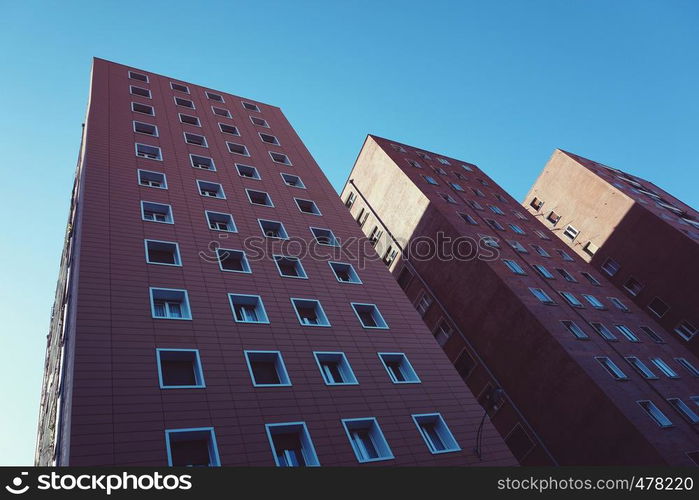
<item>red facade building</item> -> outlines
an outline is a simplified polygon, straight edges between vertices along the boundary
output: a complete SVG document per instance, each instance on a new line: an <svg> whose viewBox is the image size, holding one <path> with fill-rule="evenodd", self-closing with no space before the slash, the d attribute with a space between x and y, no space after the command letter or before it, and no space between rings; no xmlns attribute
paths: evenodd
<svg viewBox="0 0 699 500"><path fill-rule="evenodd" d="M699 212L645 179L561 150L556 150L528 194L523 205L546 225L566 244L620 289L625 296L649 313L668 333L687 345L695 354L699 356L699 289L695 285L699 280Z"/></svg>
<svg viewBox="0 0 699 500"><path fill-rule="evenodd" d="M339 246L362 236L335 192L278 107L95 58L88 107L48 344L36 458L38 465L223 465L228 466L343 465L509 465L517 463L488 418L481 427L483 411L381 261L359 258L355 248Z"/></svg>
<svg viewBox="0 0 699 500"><path fill-rule="evenodd" d="M681 339L669 334L650 316L611 284L599 269L589 265L475 165L371 135L365 141L341 196L352 214L474 394L482 404L517 459L524 465L645 465L656 464L693 465L699 463L699 363Z"/></svg>

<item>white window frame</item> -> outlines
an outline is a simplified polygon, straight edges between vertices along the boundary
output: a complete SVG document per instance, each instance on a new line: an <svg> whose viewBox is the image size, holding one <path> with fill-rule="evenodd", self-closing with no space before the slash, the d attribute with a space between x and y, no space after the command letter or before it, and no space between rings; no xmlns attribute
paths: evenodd
<svg viewBox="0 0 699 500"><path fill-rule="evenodd" d="M149 294L152 319L175 320L192 320L192 316L190 302L188 297L188 293L186 289L176 289L160 287L149 287ZM169 312L170 308L169 302L166 301L166 316L157 316L155 313L155 301L154 292L177 292L182 294L182 299L180 302L180 307L181 317L170 316Z"/></svg>
<svg viewBox="0 0 699 500"><path fill-rule="evenodd" d="M145 257L146 261L148 264L169 266L174 267L182 267L182 262L178 243L176 242L167 241L150 239L144 239ZM170 245L174 245L175 249L174 256L175 263L171 264L171 263L154 262L150 260L149 249L149 243L164 244Z"/></svg>
<svg viewBox="0 0 699 500"><path fill-rule="evenodd" d="M245 324L271 324L268 316L261 296L252 294L228 293L229 304L233 316L234 322ZM254 321L244 319L240 320L236 317L235 307L236 303L233 301L237 298L243 298L247 300L252 299L256 299L255 308L256 315L261 319ZM249 303L244 305L250 305Z"/></svg>
<svg viewBox="0 0 699 500"><path fill-rule="evenodd" d="M387 330L390 328L388 324L383 317L377 305L372 303L367 303L351 302L350 304L360 324L364 329L379 330ZM358 311L357 310L357 306L368 307L372 308L371 313L373 319L377 326L369 326L365 325Z"/></svg>
<svg viewBox="0 0 699 500"><path fill-rule="evenodd" d="M219 267L222 272L231 272L241 274L251 274L252 270L247 257L246 252L242 250L234 249L222 248L220 247L216 249L216 256ZM221 258L221 252L227 252L234 253L241 256L241 264L244 270L227 269L223 267L223 262Z"/></svg>
<svg viewBox="0 0 699 500"><path fill-rule="evenodd" d="M168 190L167 182L167 178L166 174L161 172L153 171L142 169L137 169L137 178L139 186L150 188ZM159 176L162 176L162 186L153 186L141 183L141 173L147 174L151 174Z"/></svg>
<svg viewBox="0 0 699 500"><path fill-rule="evenodd" d="M461 451L461 448L452 433L441 414L439 413L433 413L429 414L412 414L411 416L418 430L429 450L432 454L440 454ZM428 419L433 421L429 423L436 424L434 430L444 446L444 449L438 449L431 436L427 433L423 427L423 423L427 423Z"/></svg>
<svg viewBox="0 0 699 500"><path fill-rule="evenodd" d="M375 417L364 418L342 419L342 423L352 448L359 463L364 463L395 459L394 456L386 439ZM371 442L379 455L375 458L369 458L366 450L361 442L356 442L352 433L355 423L362 423L362 429L369 428Z"/></svg>
<svg viewBox="0 0 699 500"><path fill-rule="evenodd" d="M160 389L191 389L206 388L202 365L200 357L199 349L165 348L156 348L156 357L159 383ZM162 359L161 354L170 352L179 353L193 353L193 367L195 382L193 385L165 385L163 378Z"/></svg>
<svg viewBox="0 0 699 500"><path fill-rule="evenodd" d="M281 351L244 350L244 355L249 374L253 387L259 388L272 387L289 387L293 385L285 365ZM272 357L271 362L274 362L276 373L280 383L257 383L253 370L253 364L256 360L255 357Z"/></svg>
<svg viewBox="0 0 699 500"><path fill-rule="evenodd" d="M238 232L236 224L232 214L228 213L205 210L205 217L207 222L207 226L208 226L210 230L226 232L234 233ZM228 216L230 224L233 226L232 229L227 229L211 228L211 219L209 218L209 214L218 215Z"/></svg>
<svg viewBox="0 0 699 500"><path fill-rule="evenodd" d="M143 221L150 222L168 224L174 224L174 216L173 211L171 205L162 203L146 201L147 200L141 200L140 204L141 206L141 217ZM158 205L163 207L167 207L168 209L165 221L161 221L148 219L145 218L145 208L144 203L146 203L154 205Z"/></svg>
<svg viewBox="0 0 699 500"><path fill-rule="evenodd" d="M325 313L322 305L319 300L311 298L291 297L290 300L298 321L301 326L308 327L331 327L330 321ZM314 304L313 308L319 322L315 324L311 323L304 323L298 310L298 306L297 302L303 302L305 307L312 303Z"/></svg>
<svg viewBox="0 0 699 500"><path fill-rule="evenodd" d="M325 385L331 386L348 385L358 385L359 383L344 352L313 351L313 354ZM336 382L331 379L330 375L324 367L323 363L329 361L335 361L338 365L338 370L344 382Z"/></svg>
<svg viewBox="0 0 699 500"><path fill-rule="evenodd" d="M284 278L297 279L309 279L301 261L300 257L275 254L272 258L278 271L280 276ZM295 276L284 274L283 273L279 263L282 260L295 261L297 265L296 269L299 274Z"/></svg>
<svg viewBox="0 0 699 500"><path fill-rule="evenodd" d="M171 447L172 437L178 434L207 433L208 435L209 466L214 467L219 467L221 464L214 429L213 427L204 427L200 428L165 429L166 450L168 459L168 466L173 466Z"/></svg>
<svg viewBox="0 0 699 500"><path fill-rule="evenodd" d="M211 199L216 199L225 200L226 198L225 192L222 185L218 183L204 180L196 179L198 191L201 197ZM217 196L211 196L203 194L201 189L202 183L218 186ZM222 196L218 196L219 193Z"/></svg>
<svg viewBox="0 0 699 500"><path fill-rule="evenodd" d="M336 279L339 283L348 284L364 284L351 263L342 262L334 261L327 261ZM337 273L333 264L345 266L348 266L348 273L351 279L350 281L346 281L342 280L338 277Z"/></svg>

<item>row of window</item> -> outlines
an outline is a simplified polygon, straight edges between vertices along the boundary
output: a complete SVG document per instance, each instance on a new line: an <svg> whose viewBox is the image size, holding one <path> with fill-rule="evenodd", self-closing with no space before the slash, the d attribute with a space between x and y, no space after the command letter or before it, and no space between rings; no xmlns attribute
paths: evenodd
<svg viewBox="0 0 699 500"><path fill-rule="evenodd" d="M320 461L317 455L306 422L286 422L264 425L276 466L281 467L320 466ZM214 428L207 428L171 429L165 431L168 466L221 466L215 435ZM363 463L395 459L394 455L375 417L342 419L341 423L357 461ZM438 413L410 415L428 450L433 454L457 452L461 449L442 416Z"/></svg>
<svg viewBox="0 0 699 500"><path fill-rule="evenodd" d="M135 143L135 153L138 157L152 160L163 161L163 155L160 147L141 143ZM214 160L212 158L194 154L189 154L192 167L212 171L216 171ZM246 157L250 157L250 153L245 145L226 141L226 145L230 153L237 154ZM294 166L288 156L282 153L272 151L268 151L269 155L273 162L289 166ZM195 135L190 134L190 137Z"/></svg>
<svg viewBox="0 0 699 500"><path fill-rule="evenodd" d="M138 169L138 181L141 186L168 190L167 177L165 173L140 169ZM239 176L245 178L257 180L262 180L257 168L247 165L236 163L235 166ZM280 174L284 183L288 186L303 189L307 189L301 178L297 175L282 172Z"/></svg>
<svg viewBox="0 0 699 500"><path fill-rule="evenodd" d="M165 319L192 320L192 315L187 290L150 287L151 314L154 319ZM258 295L228 293L228 298L234 321L238 323L257 324L266 324L270 323L262 298ZM315 299L297 298L289 298L299 321L302 326L330 327L331 323L325 313L320 301ZM389 327L375 304L351 302L350 305L363 328L370 329L388 329Z"/></svg>
<svg viewBox="0 0 699 500"><path fill-rule="evenodd" d="M635 356L625 356L624 359L644 378L650 380L656 380L659 378L642 360ZM629 378L609 357L594 357L608 372L611 376L618 380L628 380ZM676 379L680 378L679 374L663 360L660 357L650 358L651 363L663 374L670 379ZM699 377L699 371L690 361L685 358L675 358L678 364L682 365L693 377Z"/></svg>
<svg viewBox="0 0 699 500"><path fill-rule="evenodd" d="M133 129L135 133L154 137L159 137L159 131L157 125L133 120ZM206 137L202 135L184 131L183 136L185 143L199 146L204 148L208 148L208 141ZM218 125L221 132L227 134L239 137L241 136L238 127L231 125L219 122ZM273 145L282 146L276 136L261 132L257 132L262 142ZM191 116L181 114L179 115L181 123L186 123L197 126L201 126L198 118ZM265 126L269 126L265 120Z"/></svg>
<svg viewBox="0 0 699 500"><path fill-rule="evenodd" d="M159 383L161 389L197 389L206 387L203 367L198 349L180 349L156 348ZM281 351L269 351L245 350L244 355L253 387L285 387L292 386L291 377L287 371ZM358 380L344 352L312 352L325 385L359 385ZM388 352L376 353L393 384L419 384L421 381L404 353Z"/></svg>

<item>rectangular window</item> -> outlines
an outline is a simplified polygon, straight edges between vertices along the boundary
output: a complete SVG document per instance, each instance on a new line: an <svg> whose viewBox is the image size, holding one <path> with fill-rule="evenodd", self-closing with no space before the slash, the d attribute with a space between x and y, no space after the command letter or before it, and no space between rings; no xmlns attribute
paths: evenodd
<svg viewBox="0 0 699 500"><path fill-rule="evenodd" d="M667 398L668 403L672 406L691 424L695 424L699 423L699 416L688 406L679 398Z"/></svg>
<svg viewBox="0 0 699 500"><path fill-rule="evenodd" d="M481 211L485 209L476 201L474 200L467 200L468 203L473 209Z"/></svg>
<svg viewBox="0 0 699 500"><path fill-rule="evenodd" d="M534 233L541 239L546 240L550 240L551 238L545 233L539 230L535 230Z"/></svg>
<svg viewBox="0 0 699 500"><path fill-rule="evenodd" d="M415 305L416 309L420 314L423 318L426 314L432 304L433 300L430 295L425 292L423 292L418 300Z"/></svg>
<svg viewBox="0 0 699 500"><path fill-rule="evenodd" d="M686 341L690 341L697 333L697 328L687 321L683 319L677 326L673 331Z"/></svg>
<svg viewBox="0 0 699 500"><path fill-rule="evenodd" d="M181 123L187 124L199 127L201 126L198 117L193 116L184 114L179 112L178 116Z"/></svg>
<svg viewBox="0 0 699 500"><path fill-rule="evenodd" d="M133 126L134 132L155 137L159 137L157 126L152 124L137 121L133 121Z"/></svg>
<svg viewBox="0 0 699 500"><path fill-rule="evenodd" d="M640 340L630 328L624 325L618 324L614 326L620 333L630 341L633 342L640 342Z"/></svg>
<svg viewBox="0 0 699 500"><path fill-rule="evenodd" d="M514 224L509 224L509 226L512 230L514 232L518 234L522 235L526 234L524 230L519 226Z"/></svg>
<svg viewBox="0 0 699 500"><path fill-rule="evenodd" d="M420 380L405 354L401 353L377 353L392 382L396 384L415 383L420 383Z"/></svg>
<svg viewBox="0 0 699 500"><path fill-rule="evenodd" d="M443 418L439 413L433 414L413 414L412 417L416 425L428 448L432 454L436 454L460 451L461 449L445 422Z"/></svg>
<svg viewBox="0 0 699 500"><path fill-rule="evenodd" d="M186 143L195 145L207 148L208 146L207 140L204 136L187 132L184 132L184 138Z"/></svg>
<svg viewBox="0 0 699 500"><path fill-rule="evenodd" d="M362 463L393 459L394 457L376 419L372 418L349 419L343 419L342 422L358 462Z"/></svg>
<svg viewBox="0 0 699 500"><path fill-rule="evenodd" d="M665 343L664 339L655 332L650 328L645 326L640 327L654 342L659 343Z"/></svg>
<svg viewBox="0 0 699 500"><path fill-rule="evenodd" d="M547 279L554 279L554 276L545 266L537 264L533 264L532 267L543 277Z"/></svg>
<svg viewBox="0 0 699 500"><path fill-rule="evenodd" d="M509 243L513 249L520 253L528 253L528 250L519 242L514 240L510 240Z"/></svg>
<svg viewBox="0 0 699 500"><path fill-rule="evenodd" d="M489 209L494 213L500 215L505 215L503 211L498 207L493 205L488 205Z"/></svg>
<svg viewBox="0 0 699 500"><path fill-rule="evenodd" d="M223 103L224 102L225 102L223 97L219 94L207 91L205 91L205 94L208 99L211 100Z"/></svg>
<svg viewBox="0 0 699 500"><path fill-rule="evenodd" d="M556 303L554 301L546 292L539 288L530 288L529 289L532 294L542 303L552 305Z"/></svg>
<svg viewBox="0 0 699 500"><path fill-rule="evenodd" d="M174 98L176 105L192 109L196 109L193 101L186 99L178 97L174 97Z"/></svg>
<svg viewBox="0 0 699 500"><path fill-rule="evenodd" d="M478 234L479 238L479 244L493 248L500 248L499 239L489 235Z"/></svg>
<svg viewBox="0 0 699 500"><path fill-rule="evenodd" d="M275 207L268 193L256 190L246 189L246 193L250 203L256 205L264 206L269 207Z"/></svg>
<svg viewBox="0 0 699 500"><path fill-rule="evenodd" d="M314 356L324 381L326 385L356 385L358 382L344 353L340 352L314 352Z"/></svg>
<svg viewBox="0 0 699 500"><path fill-rule="evenodd" d="M377 306L373 304L355 303L350 303L363 328L376 329L387 329L389 328Z"/></svg>
<svg viewBox="0 0 699 500"><path fill-rule="evenodd" d="M673 424L665 414L652 402L647 400L637 401L637 402L650 417L662 428L671 427Z"/></svg>
<svg viewBox="0 0 699 500"><path fill-rule="evenodd" d="M280 351L252 351L246 350L245 355L248 368L252 382L254 387L268 387L291 386L291 382Z"/></svg>
<svg viewBox="0 0 699 500"><path fill-rule="evenodd" d="M685 358L675 358L676 361L681 365L694 377L699 377L699 369L696 368L690 361Z"/></svg>
<svg viewBox="0 0 699 500"><path fill-rule="evenodd" d="M628 380L628 376L608 357L594 357L605 369L614 379L619 380Z"/></svg>
<svg viewBox="0 0 699 500"><path fill-rule="evenodd" d="M171 207L170 205L155 203L153 202L141 201L142 219L146 221L173 224L174 220Z"/></svg>
<svg viewBox="0 0 699 500"><path fill-rule="evenodd" d="M193 154L189 155L192 167L212 171L216 171L214 160L212 158L200 156Z"/></svg>
<svg viewBox="0 0 699 500"><path fill-rule="evenodd" d="M151 116L155 116L155 111L153 107L148 105L142 104L143 103L132 102L131 105L132 111L144 114Z"/></svg>
<svg viewBox="0 0 699 500"><path fill-rule="evenodd" d="M568 253L562 250L558 249L555 250L564 261L573 262L574 260Z"/></svg>
<svg viewBox="0 0 699 500"><path fill-rule="evenodd" d="M213 427L201 428L173 429L165 430L166 444L166 448L168 459L168 466L185 467L217 467L221 465L214 431Z"/></svg>
<svg viewBox="0 0 699 500"><path fill-rule="evenodd" d="M162 161L162 157L161 150L159 147L143 144L135 143L135 151L137 156L143 158L155 160Z"/></svg>
<svg viewBox="0 0 699 500"><path fill-rule="evenodd" d="M598 250L598 246L593 243L589 240L583 247L583 251L587 254L593 257Z"/></svg>
<svg viewBox="0 0 699 500"><path fill-rule="evenodd" d="M225 199L225 194L223 188L220 184L205 181L197 180L197 183L200 195L206 197L222 199Z"/></svg>
<svg viewBox="0 0 699 500"><path fill-rule="evenodd" d="M515 274L522 275L526 275L526 273L522 267L515 261L507 259L503 259L503 261L508 268Z"/></svg>
<svg viewBox="0 0 699 500"><path fill-rule="evenodd" d="M447 159L439 157L437 159L441 164L446 165L450 165L450 163Z"/></svg>
<svg viewBox="0 0 699 500"><path fill-rule="evenodd" d="M563 235L567 237L569 240L573 241L578 236L579 232L580 231L570 225L567 225L563 233Z"/></svg>
<svg viewBox="0 0 699 500"><path fill-rule="evenodd" d="M498 222L492 219L485 219L487 224L493 229L501 231L505 230L503 226Z"/></svg>
<svg viewBox="0 0 699 500"><path fill-rule="evenodd" d="M284 182L287 186L300 188L305 190L305 186L300 177L296 175L285 173L281 173Z"/></svg>
<svg viewBox="0 0 699 500"><path fill-rule="evenodd" d="M269 320L264 307L261 297L257 295L249 295L228 293L229 300L235 322L244 323L257 323L268 324Z"/></svg>
<svg viewBox="0 0 699 500"><path fill-rule="evenodd" d="M291 166L292 164L289 158L284 154L270 151L269 154L272 160L276 163L285 164L283 165Z"/></svg>
<svg viewBox="0 0 699 500"><path fill-rule="evenodd" d="M403 290L407 290L408 287L412 280L413 276L411 272L407 267L403 267L401 271L397 280L399 285Z"/></svg>
<svg viewBox="0 0 699 500"><path fill-rule="evenodd" d="M242 104L245 109L257 112L261 112L260 108L255 104L249 102L243 101L242 100Z"/></svg>
<svg viewBox="0 0 699 500"><path fill-rule="evenodd" d="M583 305L577 298L573 293L569 292L562 291L558 293L560 293L566 301L569 304L574 307L579 308L583 308Z"/></svg>
<svg viewBox="0 0 699 500"><path fill-rule="evenodd" d="M451 195L443 193L439 193L439 196L447 202L453 204L457 204L457 201Z"/></svg>
<svg viewBox="0 0 699 500"><path fill-rule="evenodd" d="M457 212L457 213L464 221L465 222L471 225L478 225L478 223L472 216L463 213Z"/></svg>
<svg viewBox="0 0 699 500"><path fill-rule="evenodd" d="M245 253L244 251L231 249L218 248L216 252L220 269L223 271L242 273L251 273L251 269Z"/></svg>
<svg viewBox="0 0 699 500"><path fill-rule="evenodd" d="M618 310L626 312L629 312L630 310L622 301L615 297L608 297L608 298L614 305Z"/></svg>
<svg viewBox="0 0 699 500"><path fill-rule="evenodd" d="M610 276L614 276L619 270L621 266L618 262L610 258L608 258L604 263L601 268L604 272Z"/></svg>
<svg viewBox="0 0 699 500"><path fill-rule="evenodd" d="M177 243L164 241L144 239L146 256L146 262L150 264L177 266L181 266L179 248Z"/></svg>
<svg viewBox="0 0 699 500"><path fill-rule="evenodd" d="M218 123L219 128L222 133L224 133L236 136L240 136L240 134L237 127L230 125L229 125L222 123Z"/></svg>
<svg viewBox="0 0 699 500"><path fill-rule="evenodd" d="M132 79L149 83L149 78L146 74L138 73L133 71L129 71L128 74L130 79Z"/></svg>
<svg viewBox="0 0 699 500"><path fill-rule="evenodd" d="M574 321L568 320L561 321L566 328L578 339L590 339L586 332L583 331Z"/></svg>
<svg viewBox="0 0 699 500"><path fill-rule="evenodd" d="M311 227L309 228L313 235L317 243L321 245L332 246L340 246L339 240L335 236L331 230L322 228Z"/></svg>
<svg viewBox="0 0 699 500"><path fill-rule="evenodd" d="M587 294L582 294L582 295L589 304L594 308L599 310L603 310L607 308L595 297L591 295Z"/></svg>
<svg viewBox="0 0 699 500"><path fill-rule="evenodd" d="M461 167L462 168L467 171L469 172L473 172L473 168L472 167L468 165L462 164Z"/></svg>
<svg viewBox="0 0 699 500"><path fill-rule="evenodd" d="M590 322L591 325L600 336L604 339L608 341L618 341L617 337L604 325L600 323L596 322Z"/></svg>
<svg viewBox="0 0 699 500"><path fill-rule="evenodd" d="M444 346L451 337L453 333L453 329L451 325L445 320L441 320L438 324L433 334L435 338L440 346Z"/></svg>
<svg viewBox="0 0 699 500"><path fill-rule="evenodd" d="M351 210L352 207L356 200L356 193L352 192L349 192L347 198L345 202L345 207Z"/></svg>
<svg viewBox="0 0 699 500"><path fill-rule="evenodd" d="M362 282L358 275L351 264L347 263L338 262L334 262L330 261L329 264L338 282L344 283L348 283L361 284Z"/></svg>
<svg viewBox="0 0 699 500"><path fill-rule="evenodd" d="M152 317L158 319L170 319L191 320L192 316L190 310L187 291L179 289L155 288L149 288L150 293Z"/></svg>
<svg viewBox="0 0 699 500"><path fill-rule="evenodd" d="M266 143L269 144L280 146L280 143L276 136L260 132L258 132L258 134L261 140Z"/></svg>
<svg viewBox="0 0 699 500"><path fill-rule="evenodd" d="M188 94L190 93L188 86L181 84L173 82L170 82L170 85L171 89L177 91L182 92Z"/></svg>
<svg viewBox="0 0 699 500"><path fill-rule="evenodd" d="M211 107L211 108L214 115L221 116L227 118L232 118L232 116L229 110L227 109L222 108L214 106Z"/></svg>
<svg viewBox="0 0 699 500"><path fill-rule="evenodd" d="M543 248L537 245L531 245L534 250L535 250L537 254L543 257L550 258L550 254Z"/></svg>
<svg viewBox="0 0 699 500"><path fill-rule="evenodd" d="M669 378L674 379L679 378L679 375L664 361L660 357L656 357L650 359L653 364L664 374Z"/></svg>
<svg viewBox="0 0 699 500"><path fill-rule="evenodd" d="M246 146L241 144L236 143L226 142L227 147L229 152L247 157L251 155L250 154Z"/></svg>
<svg viewBox="0 0 699 500"><path fill-rule="evenodd" d="M151 93L149 89L147 89L140 87L131 85L130 88L130 92L132 95L136 95L150 99L151 99Z"/></svg>
<svg viewBox="0 0 699 500"><path fill-rule="evenodd" d="M528 219L525 215L518 211L514 211L512 212L518 219L527 221Z"/></svg>
<svg viewBox="0 0 699 500"><path fill-rule="evenodd" d="M259 180L261 179L260 175L258 171L255 167L240 164L236 163L235 166L239 176L250 179Z"/></svg>
<svg viewBox="0 0 699 500"><path fill-rule="evenodd" d="M294 199L300 211L304 213L318 216L322 215L319 209L314 201L296 198Z"/></svg>
<svg viewBox="0 0 699 500"><path fill-rule="evenodd" d="M666 314L670 307L659 298L655 297L648 305L647 308L654 314L658 317L661 318Z"/></svg>
<svg viewBox="0 0 699 500"><path fill-rule="evenodd" d="M312 299L290 298L291 302L295 310L299 323L304 326L312 326L327 327L331 326L329 320L325 314L321 304L318 300Z"/></svg>
<svg viewBox="0 0 699 500"><path fill-rule="evenodd" d="M307 275L299 258L280 255L274 255L273 258L277 267L279 274L284 277L307 279Z"/></svg>
<svg viewBox="0 0 699 500"><path fill-rule="evenodd" d="M539 198L534 197L530 203L530 205L534 210L539 211L542 207L544 203L543 201L538 199Z"/></svg>
<svg viewBox="0 0 699 500"><path fill-rule="evenodd" d="M570 282L577 283L577 280L568 272L564 269L560 268L556 268L556 270L566 281Z"/></svg>
<svg viewBox="0 0 699 500"><path fill-rule="evenodd" d="M646 379L652 380L659 379L652 371L649 367L638 358L634 356L629 356L625 358L634 369Z"/></svg>
<svg viewBox="0 0 699 500"><path fill-rule="evenodd" d="M546 220L550 222L551 224L555 226L559 221L561 217L553 211L552 211L546 216Z"/></svg>
<svg viewBox="0 0 699 500"><path fill-rule="evenodd" d="M623 288L633 296L636 296L642 291L643 287L635 278L631 277L624 283Z"/></svg>
<svg viewBox="0 0 699 500"><path fill-rule="evenodd" d="M449 182L450 186L455 190L461 192L465 191L464 190L459 184L453 182Z"/></svg>
<svg viewBox="0 0 699 500"><path fill-rule="evenodd" d="M262 232L265 237L271 238L288 239L288 235L282 223L281 222L261 219L258 219L258 222L261 228Z"/></svg>
<svg viewBox="0 0 699 500"><path fill-rule="evenodd" d="M167 189L167 185L166 178L165 174L157 172L143 170L139 169L138 172L138 181L141 186L163 189Z"/></svg>
<svg viewBox="0 0 699 500"><path fill-rule="evenodd" d="M266 120L258 117L250 116L250 119L253 124L259 126L267 128L271 128Z"/></svg>
<svg viewBox="0 0 699 500"><path fill-rule="evenodd" d="M600 282L593 276L590 273L586 272L581 272L581 273L590 283L591 284L595 286L601 286Z"/></svg>
<svg viewBox="0 0 699 500"><path fill-rule="evenodd" d="M439 185L439 183L431 176L423 175L422 177L424 178L426 182L432 185Z"/></svg>
<svg viewBox="0 0 699 500"><path fill-rule="evenodd" d="M238 232L233 218L231 214L206 211L205 212L208 224L210 229L219 231L234 232Z"/></svg>
<svg viewBox="0 0 699 500"><path fill-rule="evenodd" d="M305 422L295 422L291 423L265 424L266 431L277 467L299 467L320 466L309 432L307 428Z"/></svg>
<svg viewBox="0 0 699 500"><path fill-rule="evenodd" d="M166 349L158 348L156 351L160 389L205 388L202 366L198 349Z"/></svg>

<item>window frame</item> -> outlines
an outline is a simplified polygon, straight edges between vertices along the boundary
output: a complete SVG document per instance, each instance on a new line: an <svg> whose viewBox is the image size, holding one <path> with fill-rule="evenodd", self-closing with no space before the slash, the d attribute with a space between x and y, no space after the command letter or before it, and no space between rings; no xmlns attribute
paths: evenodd
<svg viewBox="0 0 699 500"><path fill-rule="evenodd" d="M142 187L157 189L162 189L167 190L168 188L167 181L167 177L165 173L161 172L154 171L142 169L137 169L137 175L138 185ZM142 183L141 174L143 173L148 174L152 174L162 176L162 186L153 186Z"/></svg>
<svg viewBox="0 0 699 500"><path fill-rule="evenodd" d="M359 463L367 463L387 460L391 460L395 458L376 417L366 417L361 418L342 419L341 421L346 434L356 458ZM376 458L364 458L362 450L357 447L351 433L351 427L354 422L368 423L370 437L376 450L380 455ZM380 438L381 442L377 443L375 438ZM383 448L381 451L379 448Z"/></svg>
<svg viewBox="0 0 699 500"><path fill-rule="evenodd" d="M200 355L199 349L185 348L156 348L156 357L159 385L160 389L204 389L206 386ZM163 379L161 352L189 352L194 353L194 359L193 366L195 382L197 382L193 385L165 385Z"/></svg>
<svg viewBox="0 0 699 500"><path fill-rule="evenodd" d="M252 270L245 251L243 250L233 249L218 247L216 250L216 255L217 261L219 268L222 272L231 272L241 274L252 274ZM227 269L223 267L223 262L221 258L221 251L241 255L241 264L244 270Z"/></svg>
<svg viewBox="0 0 699 500"><path fill-rule="evenodd" d="M190 301L189 302L188 291L185 289L179 289L160 287L151 287L149 289L149 294L151 314L151 319L176 320L182 320L191 321L193 318ZM181 317L172 317L168 315L164 316L156 316L155 311L155 305L156 297L154 296L154 292L178 292L182 293L182 300L180 304Z"/></svg>
<svg viewBox="0 0 699 500"><path fill-rule="evenodd" d="M146 264L169 266L174 267L182 267L182 261L179 246L177 242L158 240L146 238L144 240L145 254ZM149 243L158 243L163 244L174 245L175 249L174 255L175 259L175 263L174 264L158 262L154 262L150 260L149 247Z"/></svg>
<svg viewBox="0 0 699 500"><path fill-rule="evenodd" d="M268 440L273 456L276 467L282 467L277 456L278 453L273 438L274 433L273 429L277 428L281 429L281 433L289 433L284 431L295 429L298 432L300 432L299 440L302 446L301 450L305 463L305 467L319 467L320 463L311 437L306 424L304 421L299 421L295 422L286 422L269 424L265 424L265 429Z"/></svg>
<svg viewBox="0 0 699 500"><path fill-rule="evenodd" d="M377 330L386 330L390 329L388 323L386 322L377 305L372 303L354 302L349 302L360 324L364 329ZM358 311L357 310L357 306L368 306L372 308L372 317L377 326L369 326L365 325ZM378 316L378 322L375 314L379 315Z"/></svg>
<svg viewBox="0 0 699 500"><path fill-rule="evenodd" d="M327 351L313 351L314 358L318 367L325 385L330 386L359 385L359 383L345 353L338 351L333 352ZM322 364L325 360L321 359L321 357L331 357L329 356L340 358L338 370L342 377L348 379L348 381L338 382L334 382L329 380L323 368Z"/></svg>
<svg viewBox="0 0 699 500"><path fill-rule="evenodd" d="M209 199L213 199L226 200L225 192L222 184L216 182L199 179L195 179L197 186L197 191L201 197ZM217 196L211 196L202 194L202 183L212 185L218 186L217 192ZM222 196L218 196L219 193Z"/></svg>
<svg viewBox="0 0 699 500"><path fill-rule="evenodd" d="M267 325L271 323L266 311L261 295L251 294L245 294L229 292L228 295L230 309L233 316L234 322L244 324L263 324ZM258 300L255 306L256 314L261 316L265 319L256 321L238 320L236 316L234 298L245 298L247 299L254 298Z"/></svg>
<svg viewBox="0 0 699 500"><path fill-rule="evenodd" d="M290 256L278 254L273 254L272 258L279 273L282 278L299 279L308 279L308 276L303 266L302 262L300 258L296 256ZM283 259L296 261L297 266L297 270L300 270L301 274L295 276L284 274L283 273L278 261L284 260Z"/></svg>
<svg viewBox="0 0 699 500"><path fill-rule="evenodd" d="M318 299L297 297L290 297L291 304L300 325L306 327L320 327L327 328L332 326L330 321L321 303ZM314 302L314 311L319 320L324 321L315 324L311 323L304 323L298 310L297 301L301 301L307 303Z"/></svg>
<svg viewBox="0 0 699 500"><path fill-rule="evenodd" d="M429 413L425 414L412 414L411 416L430 453L435 454L441 454L461 451L461 448L443 417L440 413ZM436 429L434 430L439 436L446 448L442 450L437 450L428 434L423 428L420 421L420 420L434 418L441 429L441 431L446 433L446 436L440 435L440 431ZM447 442L451 442L449 446L447 446Z"/></svg>
<svg viewBox="0 0 699 500"><path fill-rule="evenodd" d="M141 212L141 219L146 222L149 222L165 224L174 224L174 214L171 205L163 203L140 200ZM145 217L145 208L144 203L148 204L157 205L168 208L168 210L166 218L169 218L169 220L162 221L147 219Z"/></svg>
<svg viewBox="0 0 699 500"><path fill-rule="evenodd" d="M361 279L351 263L342 262L338 261L328 261L328 265L329 265L336 279L339 283L348 284L356 284L360 285L363 284ZM341 280L338 276L333 264L343 265L345 266L349 266L349 275L355 277L357 281L347 281Z"/></svg>
<svg viewBox="0 0 699 500"><path fill-rule="evenodd" d="M220 467L221 465L214 427L202 427L198 428L165 429L166 450L169 468L173 466L172 453L171 437L173 434L186 433L202 433L206 432L209 436L208 440L209 456L209 467Z"/></svg>
<svg viewBox="0 0 699 500"><path fill-rule="evenodd" d="M277 350L251 350L247 349L243 351L248 371L253 387L257 388L280 387L290 387L293 385L284 361L281 351ZM256 355L273 356L276 374L280 382L278 383L261 383L257 382L253 369L253 363L256 361L249 355Z"/></svg>
<svg viewBox="0 0 699 500"><path fill-rule="evenodd" d="M236 223L231 213L218 212L210 210L205 210L205 217L209 230L234 233L238 232ZM211 228L211 221L208 214L220 215L224 215L230 217L230 224L234 227L231 229L225 229L227 230L216 228Z"/></svg>

